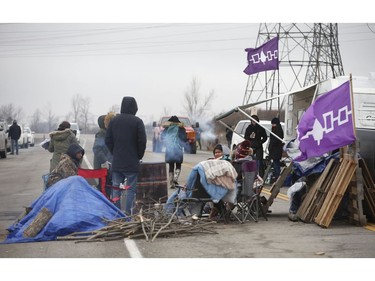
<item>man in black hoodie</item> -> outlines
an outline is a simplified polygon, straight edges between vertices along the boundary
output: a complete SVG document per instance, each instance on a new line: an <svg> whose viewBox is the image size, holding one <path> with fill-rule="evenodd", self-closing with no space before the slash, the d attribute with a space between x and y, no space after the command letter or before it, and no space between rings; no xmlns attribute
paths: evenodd
<svg viewBox="0 0 375 281"><path fill-rule="evenodd" d="M126 180L126 185L130 186L127 191L125 206L125 213L128 215L132 215L132 210L133 210L136 197L136 187L138 175L140 168L140 161L143 157L145 152L147 139L143 121L135 115L138 110L136 99L132 97L124 97L122 101L120 114L116 115L110 122L106 131L105 142L113 156L112 169L112 177L113 185L117 187ZM116 198L120 198L121 191L117 190L112 190L112 199ZM118 199L115 204L115 205L120 208L122 203Z"/></svg>

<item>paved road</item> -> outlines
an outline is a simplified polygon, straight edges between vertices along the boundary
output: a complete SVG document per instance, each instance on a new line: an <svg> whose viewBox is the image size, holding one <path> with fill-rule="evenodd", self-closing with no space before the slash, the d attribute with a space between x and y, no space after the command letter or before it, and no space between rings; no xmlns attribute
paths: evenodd
<svg viewBox="0 0 375 281"><path fill-rule="evenodd" d="M142 240L83 243L76 243L69 241L62 241L0 245L0 258L127 258L132 257L155 258L375 258L375 234L372 230L362 227L353 226L344 221L334 221L328 229L321 228L315 224L307 224L300 222L292 222L287 219L288 207L288 202L284 196L276 199L271 207L272 213L268 215L268 222L261 217L259 222L249 221L243 224L236 223L224 224L218 224L215 228L219 234L211 234L196 236L172 238L157 238L153 243ZM48 171L51 154L36 146L28 149L21 149L19 156L9 155L7 159L0 159L0 229L1 241L5 238L7 227L11 225L22 211L23 206L27 206L42 194L42 182L41 175ZM200 161L212 156L211 152L199 151L197 155L185 155L185 162L182 169L181 179L185 179L193 166ZM93 136L84 135L82 143L86 147L88 161L92 163L92 155L91 151ZM163 161L164 154L157 154L147 151L144 161ZM160 269L166 274L166 269ZM283 188L283 194L287 188Z"/></svg>

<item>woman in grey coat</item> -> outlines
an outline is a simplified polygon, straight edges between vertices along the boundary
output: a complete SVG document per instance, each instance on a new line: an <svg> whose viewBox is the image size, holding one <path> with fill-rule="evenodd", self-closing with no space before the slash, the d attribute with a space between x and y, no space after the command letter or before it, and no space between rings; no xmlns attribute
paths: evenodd
<svg viewBox="0 0 375 281"><path fill-rule="evenodd" d="M53 153L52 157L50 161L50 173L56 167L59 162L62 155L67 152L68 149L70 145L74 143L78 144L76 137L72 130L70 130L70 123L66 121L63 121L59 126L59 128L55 131L50 133L50 142L48 147L48 151L52 153Z"/></svg>

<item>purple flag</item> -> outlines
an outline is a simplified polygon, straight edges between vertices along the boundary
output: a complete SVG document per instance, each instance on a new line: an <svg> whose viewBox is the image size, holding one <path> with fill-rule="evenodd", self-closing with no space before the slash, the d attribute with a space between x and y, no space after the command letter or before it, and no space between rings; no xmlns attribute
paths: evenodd
<svg viewBox="0 0 375 281"><path fill-rule="evenodd" d="M320 156L327 152L334 150L346 145L353 143L356 139L354 131L350 92L350 82L348 81L340 86L318 97L306 111L303 115L297 127L297 137L301 154L294 159L294 161L302 161L312 157Z"/></svg>
<svg viewBox="0 0 375 281"><path fill-rule="evenodd" d="M244 71L245 73L249 75L260 72L269 70L273 70L278 69L279 64L278 57L278 37L275 37L264 44L257 48L249 48L245 49L247 55L248 65Z"/></svg>

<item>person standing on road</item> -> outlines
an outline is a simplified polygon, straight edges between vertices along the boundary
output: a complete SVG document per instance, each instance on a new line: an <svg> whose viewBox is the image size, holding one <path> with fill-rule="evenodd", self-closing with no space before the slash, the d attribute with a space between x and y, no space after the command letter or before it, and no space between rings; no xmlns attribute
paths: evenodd
<svg viewBox="0 0 375 281"><path fill-rule="evenodd" d="M171 116L168 121L161 135L162 142L164 142L166 148L165 155L165 162L169 164L169 178L170 188L174 189L176 184L178 184L178 179L181 171L181 167L183 162L183 148L187 141L186 131L177 116Z"/></svg>
<svg viewBox="0 0 375 281"><path fill-rule="evenodd" d="M98 117L99 131L95 134L95 138L93 146L94 159L93 161L94 169L99 169L103 168L103 164L105 164L109 162L112 163L113 157L111 153L105 143L106 130L111 119L115 116L115 112L110 112L106 115L102 115ZM108 167L108 173L106 181L106 185L112 185L112 171L111 166ZM97 189L101 192L100 184L99 182ZM109 196L111 195L107 194Z"/></svg>
<svg viewBox="0 0 375 281"><path fill-rule="evenodd" d="M83 156L85 152L83 148L77 143L73 143L68 147L67 152L62 155L59 162L50 174L47 181L47 188L48 188L57 182L65 178L78 174L78 168L82 161Z"/></svg>
<svg viewBox="0 0 375 281"><path fill-rule="evenodd" d="M274 183L278 178L280 174L280 159L282 158L283 146L283 142L278 139L274 135L270 134L270 140L268 149L269 151L269 157L272 161L273 173L271 181L271 183ZM279 119L275 117L271 121L272 127L271 131L281 139L285 138L284 137L283 129L282 128Z"/></svg>
<svg viewBox="0 0 375 281"><path fill-rule="evenodd" d="M264 172L263 153L264 155L263 147L263 143L267 142L267 137L266 130L257 123L255 121L251 120L251 122L247 128L246 129L245 134L244 136L245 140L249 140L251 144L251 148L252 148L255 155L256 163L257 161L258 174L263 178L265 170ZM251 117L259 123L259 119L257 115L252 115Z"/></svg>
<svg viewBox="0 0 375 281"><path fill-rule="evenodd" d="M226 137L227 143L229 148L231 149L231 145L232 141L233 132L230 128L226 128Z"/></svg>
<svg viewBox="0 0 375 281"><path fill-rule="evenodd" d="M140 167L140 162L144 155L146 147L147 140L145 128L143 121L139 117L135 116L138 110L137 102L134 97L124 96L122 101L120 114L116 115L110 122L107 129L105 137L105 142L109 150L113 154L112 171L112 176L113 186L119 187L121 183L123 183L126 178L128 188L126 192L125 213L127 215L132 215L135 205L137 180ZM112 198L121 198L121 190L112 190ZM117 207L121 208L121 203L119 199L115 204Z"/></svg>
<svg viewBox="0 0 375 281"><path fill-rule="evenodd" d="M70 128L70 123L67 121L63 121L59 126L56 131L50 133L50 140L48 148L49 152L53 153L52 157L50 161L50 173L56 167L59 162L62 155L67 152L70 145L74 143L79 144L74 133Z"/></svg>
<svg viewBox="0 0 375 281"><path fill-rule="evenodd" d="M11 153L9 154L14 154L15 151L17 156L19 152L19 150L18 141L21 135L21 129L16 120L13 120L13 122L11 126L9 127L8 134L10 136L11 140Z"/></svg>

